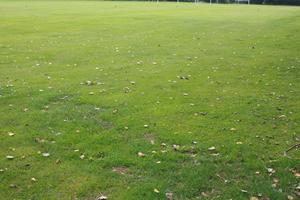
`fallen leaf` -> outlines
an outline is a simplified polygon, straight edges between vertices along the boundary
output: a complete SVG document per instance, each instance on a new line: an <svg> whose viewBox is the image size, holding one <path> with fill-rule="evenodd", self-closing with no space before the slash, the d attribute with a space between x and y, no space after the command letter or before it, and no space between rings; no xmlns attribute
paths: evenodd
<svg viewBox="0 0 300 200"><path fill-rule="evenodd" d="M10 160L14 159L14 156L8 155L5 157Z"/></svg>
<svg viewBox="0 0 300 200"><path fill-rule="evenodd" d="M87 83L85 84L89 86L94 84L94 82L92 81L87 80L85 83Z"/></svg>
<svg viewBox="0 0 300 200"><path fill-rule="evenodd" d="M279 179L275 178L273 178L273 182L275 183L279 183Z"/></svg>
<svg viewBox="0 0 300 200"><path fill-rule="evenodd" d="M8 132L9 137L10 136L14 136L16 134L12 132Z"/></svg>
<svg viewBox="0 0 300 200"><path fill-rule="evenodd" d="M201 195L205 197L208 197L209 196L207 192L201 192Z"/></svg>
<svg viewBox="0 0 300 200"><path fill-rule="evenodd" d="M101 195L101 196L96 199L98 200L107 200L109 198L107 196Z"/></svg>
<svg viewBox="0 0 300 200"><path fill-rule="evenodd" d="M46 152L42 153L42 156L45 157L49 157L51 155L49 154L51 153Z"/></svg>
<svg viewBox="0 0 300 200"><path fill-rule="evenodd" d="M272 168L267 168L268 173L271 175L275 173L276 171Z"/></svg>
<svg viewBox="0 0 300 200"><path fill-rule="evenodd" d="M161 143L161 147L166 147L166 144L165 143Z"/></svg>
<svg viewBox="0 0 300 200"><path fill-rule="evenodd" d="M169 200L173 200L173 193L172 192L168 192L166 193L165 194L167 199Z"/></svg>
<svg viewBox="0 0 300 200"><path fill-rule="evenodd" d="M145 154L141 152L138 152L138 156L141 157L145 157Z"/></svg>
<svg viewBox="0 0 300 200"><path fill-rule="evenodd" d="M213 147L209 147L208 150L211 151L215 151L216 149L216 147L212 146Z"/></svg>
<svg viewBox="0 0 300 200"><path fill-rule="evenodd" d="M173 148L175 151L179 150L180 146L179 145L173 144Z"/></svg>
<svg viewBox="0 0 300 200"><path fill-rule="evenodd" d="M296 187L295 192L296 196L299 196L300 198L300 185Z"/></svg>
<svg viewBox="0 0 300 200"><path fill-rule="evenodd" d="M287 198L289 200L294 200L294 197L290 195L288 195Z"/></svg>
<svg viewBox="0 0 300 200"><path fill-rule="evenodd" d="M296 178L300 178L300 174L299 171L298 173L296 169L292 168L288 170L293 173Z"/></svg>

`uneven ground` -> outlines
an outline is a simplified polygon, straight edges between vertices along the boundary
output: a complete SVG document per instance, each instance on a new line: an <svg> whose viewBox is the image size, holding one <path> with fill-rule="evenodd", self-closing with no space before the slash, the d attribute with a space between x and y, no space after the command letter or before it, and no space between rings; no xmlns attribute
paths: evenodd
<svg viewBox="0 0 300 200"><path fill-rule="evenodd" d="M293 149L284 156L284 152L294 144L299 143L300 97L300 7L216 5L196 5L192 3L109 2L81 1L0 1L0 8L0 181L0 199L92 199L104 195L111 199L165 199L165 193L173 194L173 199L248 199L252 197L278 199L297 198L300 166L300 150Z"/></svg>

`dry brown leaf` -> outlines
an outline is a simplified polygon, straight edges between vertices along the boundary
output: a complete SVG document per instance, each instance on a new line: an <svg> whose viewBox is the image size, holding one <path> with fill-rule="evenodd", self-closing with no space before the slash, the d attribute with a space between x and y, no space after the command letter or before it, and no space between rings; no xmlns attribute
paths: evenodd
<svg viewBox="0 0 300 200"><path fill-rule="evenodd" d="M166 193L165 194L167 199L169 200L173 200L173 193L172 192L168 192Z"/></svg>
<svg viewBox="0 0 300 200"><path fill-rule="evenodd" d="M287 198L289 200L294 200L294 197L290 195L288 195Z"/></svg>
<svg viewBox="0 0 300 200"><path fill-rule="evenodd" d="M208 197L209 196L207 192L201 192L201 195L205 197Z"/></svg>
<svg viewBox="0 0 300 200"><path fill-rule="evenodd" d="M109 198L107 196L101 195L101 196L96 199L98 200L107 200Z"/></svg>
<svg viewBox="0 0 300 200"><path fill-rule="evenodd" d="M296 196L300 197L300 185L296 187L295 192Z"/></svg>
<svg viewBox="0 0 300 200"><path fill-rule="evenodd" d="M175 151L179 150L180 146L175 144L172 145L174 146L172 146Z"/></svg>
<svg viewBox="0 0 300 200"><path fill-rule="evenodd" d="M213 146L207 149L210 151L215 151L216 149L217 148Z"/></svg>
<svg viewBox="0 0 300 200"><path fill-rule="evenodd" d="M145 154L141 152L138 152L138 156L141 157L145 157Z"/></svg>

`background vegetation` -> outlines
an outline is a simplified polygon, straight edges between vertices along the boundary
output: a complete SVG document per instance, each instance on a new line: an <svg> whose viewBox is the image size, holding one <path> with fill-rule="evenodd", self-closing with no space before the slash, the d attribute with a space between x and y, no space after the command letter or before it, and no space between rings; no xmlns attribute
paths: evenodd
<svg viewBox="0 0 300 200"><path fill-rule="evenodd" d="M300 5L300 0L250 0L251 4L256 4L273 5ZM234 0L218 0L219 3L236 3L236 1ZM196 0L180 0L180 2L193 2ZM198 0L201 2L210 2L210 0ZM162 1L178 1L176 0L159 0ZM213 3L215 3L218 1L216 0L212 0Z"/></svg>

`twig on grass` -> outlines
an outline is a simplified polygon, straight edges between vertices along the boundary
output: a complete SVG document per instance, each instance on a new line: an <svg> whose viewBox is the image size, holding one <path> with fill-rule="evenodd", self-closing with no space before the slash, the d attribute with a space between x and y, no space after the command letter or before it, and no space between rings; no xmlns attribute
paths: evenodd
<svg viewBox="0 0 300 200"><path fill-rule="evenodd" d="M299 148L300 147L300 143L299 143L292 145L290 148L285 151L285 154L292 150L296 148Z"/></svg>

